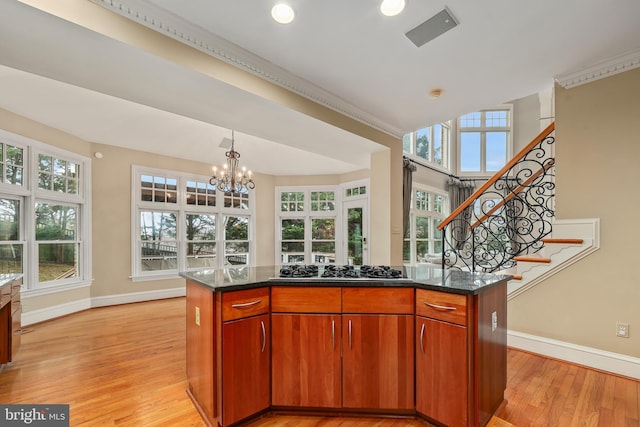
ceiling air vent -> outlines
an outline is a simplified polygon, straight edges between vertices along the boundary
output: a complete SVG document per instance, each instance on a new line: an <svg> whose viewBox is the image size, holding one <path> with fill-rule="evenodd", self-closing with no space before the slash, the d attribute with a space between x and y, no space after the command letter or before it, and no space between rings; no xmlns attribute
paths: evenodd
<svg viewBox="0 0 640 427"><path fill-rule="evenodd" d="M441 11L421 24L411 30L405 34L418 48L430 41L458 25L458 21L456 19L447 8L446 8Z"/></svg>

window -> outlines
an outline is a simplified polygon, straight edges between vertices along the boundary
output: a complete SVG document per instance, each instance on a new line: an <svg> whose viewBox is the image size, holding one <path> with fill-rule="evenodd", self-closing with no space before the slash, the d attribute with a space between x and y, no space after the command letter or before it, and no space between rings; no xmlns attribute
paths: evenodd
<svg viewBox="0 0 640 427"><path fill-rule="evenodd" d="M140 271L152 271L173 270L177 269L177 217L175 212L149 211L140 211L140 228L139 247Z"/></svg>
<svg viewBox="0 0 640 427"><path fill-rule="evenodd" d="M216 235L216 215L212 214L207 214L187 213L185 226L186 234L186 265L187 269L208 268L212 268L217 266Z"/></svg>
<svg viewBox="0 0 640 427"><path fill-rule="evenodd" d="M41 189L70 194L78 194L79 165L75 162L44 154L38 154L38 187Z"/></svg>
<svg viewBox="0 0 640 427"><path fill-rule="evenodd" d="M134 233L137 237L132 265L134 279L173 277L180 271L197 269L250 264L252 259L251 228L252 220L251 201L253 196L248 192L234 193L217 191L206 177L195 177L178 172L138 167L134 167L133 174L135 192L134 215Z"/></svg>
<svg viewBox="0 0 640 427"><path fill-rule="evenodd" d="M450 167L449 160L449 156L451 125L450 121L448 121L424 128L412 133L407 134L403 136L403 148L404 152L425 160L434 165L448 170Z"/></svg>
<svg viewBox="0 0 640 427"><path fill-rule="evenodd" d="M22 222L22 198L13 198L5 197L0 199L0 271L2 274L17 273L23 273L23 253L25 242L23 239Z"/></svg>
<svg viewBox="0 0 640 427"><path fill-rule="evenodd" d="M245 216L233 216L227 215L224 220L224 263L226 266L233 265L249 265L250 258L249 225L249 217Z"/></svg>
<svg viewBox="0 0 640 427"><path fill-rule="evenodd" d="M90 285L91 271L90 246L90 204L85 198L91 172L89 159L24 137L0 130L0 268L2 273L24 273L23 289L27 294L31 291L46 292Z"/></svg>
<svg viewBox="0 0 640 427"><path fill-rule="evenodd" d="M276 263L289 264L293 263L304 264L314 264L335 263L337 255L336 250L337 198L338 193L335 187L327 188L319 188L315 187L302 189L297 187L289 189L276 189L276 199L279 204L279 209L276 226L279 231L277 247ZM366 194L366 186L359 186L346 190L352 192Z"/></svg>
<svg viewBox="0 0 640 427"><path fill-rule="evenodd" d="M506 163L511 153L511 107L473 112L459 117L459 170L461 174L485 174L489 175L501 169Z"/></svg>
<svg viewBox="0 0 640 427"><path fill-rule="evenodd" d="M4 143L0 143L0 167L2 182L6 184L22 186L24 177L24 148L19 147Z"/></svg>
<svg viewBox="0 0 640 427"><path fill-rule="evenodd" d="M440 257L442 252L442 232L436 228L447 215L446 208L448 199L446 195L437 191L423 188L417 188L413 190L411 205L410 220L408 229L404 239L403 256L403 262L410 264L432 262L437 261L436 258Z"/></svg>
<svg viewBox="0 0 640 427"><path fill-rule="evenodd" d="M79 267L78 263L80 246L81 242L78 238L77 223L78 206L39 202L35 206L35 234L38 257L38 282L41 283L79 277Z"/></svg>

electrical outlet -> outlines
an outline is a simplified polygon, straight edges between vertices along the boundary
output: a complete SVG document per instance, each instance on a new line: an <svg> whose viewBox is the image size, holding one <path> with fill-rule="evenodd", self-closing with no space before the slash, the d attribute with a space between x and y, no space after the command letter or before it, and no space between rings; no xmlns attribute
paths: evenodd
<svg viewBox="0 0 640 427"><path fill-rule="evenodd" d="M496 330L497 328L498 323L497 316L497 312L493 311L495 312L492 312L491 320L492 328L492 332Z"/></svg>
<svg viewBox="0 0 640 427"><path fill-rule="evenodd" d="M196 325L200 326L200 308L196 306L195 309L195 321Z"/></svg>
<svg viewBox="0 0 640 427"><path fill-rule="evenodd" d="M616 326L616 335L619 337L629 338L629 324L625 323L617 323Z"/></svg>

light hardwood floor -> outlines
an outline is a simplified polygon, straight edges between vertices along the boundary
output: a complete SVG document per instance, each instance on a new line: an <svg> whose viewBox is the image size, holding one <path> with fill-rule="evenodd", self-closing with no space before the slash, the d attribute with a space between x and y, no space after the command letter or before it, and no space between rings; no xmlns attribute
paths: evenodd
<svg viewBox="0 0 640 427"><path fill-rule="evenodd" d="M70 403L71 426L205 426L186 394L184 297L164 300L92 309L43 323L26 327L17 361L0 372L0 402L32 404ZM496 414L504 420L494 420L494 427L513 425L519 426L562 427L569 426L640 427L640 382L510 349L508 353L508 387L505 394L508 403ZM251 427L295 426L300 427L373 427L428 426L419 420L275 416L269 416L251 422Z"/></svg>

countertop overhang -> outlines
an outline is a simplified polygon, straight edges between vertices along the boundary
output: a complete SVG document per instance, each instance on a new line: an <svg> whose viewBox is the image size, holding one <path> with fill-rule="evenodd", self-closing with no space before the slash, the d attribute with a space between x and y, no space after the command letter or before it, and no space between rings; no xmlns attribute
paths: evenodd
<svg viewBox="0 0 640 427"><path fill-rule="evenodd" d="M388 278L335 278L313 277L308 278L278 277L281 266L270 266L248 267L234 267L181 272L180 276L194 281L211 289L216 292L222 292L270 286L298 286L305 285L309 286L346 287L412 287L468 295L478 294L490 287L504 283L514 277L509 275L482 273L440 268L431 266L411 266L395 267L403 271L403 278L392 279Z"/></svg>

